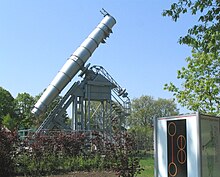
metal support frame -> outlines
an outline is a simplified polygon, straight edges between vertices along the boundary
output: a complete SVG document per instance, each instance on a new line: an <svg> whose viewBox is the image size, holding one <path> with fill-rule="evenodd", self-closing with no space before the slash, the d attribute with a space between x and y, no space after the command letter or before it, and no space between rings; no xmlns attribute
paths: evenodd
<svg viewBox="0 0 220 177"><path fill-rule="evenodd" d="M48 116L37 130L37 133L41 132L46 129L56 129L78 131L89 131L94 130L111 134L112 130L112 124L113 118L117 117L117 122L121 128L126 118L130 112L130 100L127 95L125 91L121 94L122 89L113 79L107 72L103 67L98 67L106 72L94 72L94 66L89 69L88 70L88 66L81 76L84 78L81 82L75 82L52 112ZM71 125L67 125L63 120L63 115L72 103L72 118ZM91 111L93 101L100 103L96 106L96 110Z"/></svg>

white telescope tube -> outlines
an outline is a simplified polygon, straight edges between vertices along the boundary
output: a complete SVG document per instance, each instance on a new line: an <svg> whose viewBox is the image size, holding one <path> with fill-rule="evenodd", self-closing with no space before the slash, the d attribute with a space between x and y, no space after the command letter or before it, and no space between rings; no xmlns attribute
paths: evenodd
<svg viewBox="0 0 220 177"><path fill-rule="evenodd" d="M58 95L71 80L77 73L80 69L81 70L86 62L98 46L101 43L105 43L105 39L109 36L112 31L112 27L116 24L116 20L111 16L108 14L106 14L103 19L98 25L92 32L76 50L70 57L55 77L42 95L35 105L31 112L36 116L38 116L43 112L45 111L47 107Z"/></svg>

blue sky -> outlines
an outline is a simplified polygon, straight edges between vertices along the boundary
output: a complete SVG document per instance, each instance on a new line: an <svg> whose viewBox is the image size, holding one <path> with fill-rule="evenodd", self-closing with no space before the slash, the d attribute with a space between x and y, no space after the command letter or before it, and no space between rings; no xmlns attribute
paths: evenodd
<svg viewBox="0 0 220 177"><path fill-rule="evenodd" d="M149 95L155 98L172 98L172 94L167 91L163 90L164 84L171 82L180 85L180 81L176 79L177 74L177 70L186 65L185 58L190 56L191 50L189 47L178 44L178 38L186 34L188 29L195 23L195 18L191 16L185 16L176 23L169 18L161 15L164 9L168 9L173 1L169 0L110 0L49 0L40 0L36 1L24 0L0 0L0 86L7 90L15 97L20 93L26 92L34 96L40 93L49 85L53 78L61 68L68 58L90 33L103 18L102 14L99 12L102 7L111 14L116 19L117 23L113 28L113 34L107 39L107 43L98 47L92 56L87 62L93 65L102 65L118 83L127 90L131 99L138 98L143 95ZM79 80L77 75L72 81Z"/></svg>

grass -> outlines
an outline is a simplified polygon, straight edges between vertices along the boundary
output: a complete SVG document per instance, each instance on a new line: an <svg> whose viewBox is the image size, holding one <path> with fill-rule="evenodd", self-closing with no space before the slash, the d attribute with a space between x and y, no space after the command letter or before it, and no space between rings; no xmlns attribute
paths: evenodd
<svg viewBox="0 0 220 177"><path fill-rule="evenodd" d="M144 158L140 160L140 164L143 169L144 167L144 171L141 171L141 174L137 175L137 177L154 177L154 159L151 157L147 157L149 158Z"/></svg>
<svg viewBox="0 0 220 177"><path fill-rule="evenodd" d="M140 160L140 164L143 169L144 167L144 171L141 171L141 174L137 175L137 177L154 177L154 161L153 157L145 157ZM49 177L74 177L72 176L77 177L87 177L86 174L88 174L88 176L99 177L103 177L103 176L107 177L111 177L116 175L115 174L114 172L110 174L106 173L104 175L104 172L93 172L93 175L92 172L88 173L82 172L77 172L79 173L74 173L69 175L65 175L51 176Z"/></svg>

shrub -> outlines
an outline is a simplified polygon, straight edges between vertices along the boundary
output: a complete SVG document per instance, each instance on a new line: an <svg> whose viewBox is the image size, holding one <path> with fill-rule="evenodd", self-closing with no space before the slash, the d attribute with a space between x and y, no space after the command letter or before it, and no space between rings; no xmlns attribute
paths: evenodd
<svg viewBox="0 0 220 177"><path fill-rule="evenodd" d="M14 174L16 165L14 158L15 159L17 154L16 151L18 143L19 143L17 133L15 132L8 131L8 130L0 126L0 165L0 176L8 176L8 177L16 175Z"/></svg>
<svg viewBox="0 0 220 177"><path fill-rule="evenodd" d="M118 132L114 137L114 143L112 146L110 151L113 164L113 168L116 172L116 174L120 177L133 177L137 174L141 174L140 173L143 169L141 168L139 164L140 160L138 157L138 154L139 152L135 150L135 144L133 136L127 132Z"/></svg>
<svg viewBox="0 0 220 177"><path fill-rule="evenodd" d="M20 147L19 151L19 155L16 159L17 166L16 171L18 174L23 175L39 176L63 173L66 173L72 171L96 171L98 170L115 171L119 177L132 177L137 174L142 170L140 167L139 162L138 153L135 149L135 145L133 137L129 133L125 132L119 132L115 134L115 136L105 138L98 133L94 132L91 140L88 141L83 133L71 133L67 134L63 133L58 133L48 136L40 134L34 136L30 136L27 140L23 142L23 146ZM91 149L85 148L89 143L91 146L95 145L95 151L92 147Z"/></svg>

